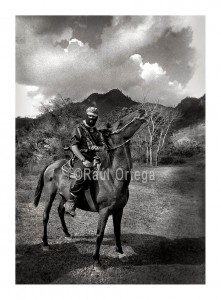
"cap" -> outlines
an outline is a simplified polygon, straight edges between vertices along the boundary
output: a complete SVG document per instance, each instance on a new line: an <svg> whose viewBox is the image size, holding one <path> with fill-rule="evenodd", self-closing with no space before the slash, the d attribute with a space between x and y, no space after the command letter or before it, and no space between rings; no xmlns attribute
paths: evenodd
<svg viewBox="0 0 221 300"><path fill-rule="evenodd" d="M86 111L87 114L91 115L98 116L98 109L95 107L88 107Z"/></svg>

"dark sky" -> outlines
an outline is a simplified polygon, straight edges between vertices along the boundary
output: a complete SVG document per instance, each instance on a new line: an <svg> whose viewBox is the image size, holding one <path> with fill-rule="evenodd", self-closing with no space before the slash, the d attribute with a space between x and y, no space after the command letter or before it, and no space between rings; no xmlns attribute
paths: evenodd
<svg viewBox="0 0 221 300"><path fill-rule="evenodd" d="M145 96L148 102L157 100L166 105L175 105L187 95L199 97L205 92L204 74L205 70L205 17L157 16L26 16L16 16L16 77L17 115L36 115L41 101L46 102L52 97L59 93L66 97L70 97L77 101L83 100L93 92L103 93L113 88L118 88L135 100L142 100Z"/></svg>

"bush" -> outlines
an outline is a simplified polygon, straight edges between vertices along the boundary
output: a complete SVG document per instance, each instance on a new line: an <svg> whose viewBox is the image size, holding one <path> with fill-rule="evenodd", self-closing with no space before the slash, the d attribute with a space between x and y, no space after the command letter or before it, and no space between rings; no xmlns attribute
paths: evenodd
<svg viewBox="0 0 221 300"><path fill-rule="evenodd" d="M160 156L159 163L159 164L166 165L173 164L177 165L180 164L184 164L186 161L183 159L179 157L173 156L162 156L161 158Z"/></svg>
<svg viewBox="0 0 221 300"><path fill-rule="evenodd" d="M185 162L187 161L182 158L175 158L173 163L176 165L181 164L187 163Z"/></svg>
<svg viewBox="0 0 221 300"><path fill-rule="evenodd" d="M196 163L196 166L200 169L205 169L205 160L201 161L200 161Z"/></svg>
<svg viewBox="0 0 221 300"><path fill-rule="evenodd" d="M183 138L179 140L174 144L174 145L172 153L173 155L185 157L191 157L195 155L203 152L203 148L199 145L197 141L188 139L189 138Z"/></svg>
<svg viewBox="0 0 221 300"><path fill-rule="evenodd" d="M159 159L159 164L168 165L168 164L172 164L173 162L174 161L172 156L164 156Z"/></svg>
<svg viewBox="0 0 221 300"><path fill-rule="evenodd" d="M16 165L17 169L19 167L23 167L27 166L29 160L32 156L32 152L30 150L27 149L23 150L17 151L16 156Z"/></svg>
<svg viewBox="0 0 221 300"><path fill-rule="evenodd" d="M133 154L132 157L132 162L145 163L146 163L146 157L144 153L141 153L137 152Z"/></svg>

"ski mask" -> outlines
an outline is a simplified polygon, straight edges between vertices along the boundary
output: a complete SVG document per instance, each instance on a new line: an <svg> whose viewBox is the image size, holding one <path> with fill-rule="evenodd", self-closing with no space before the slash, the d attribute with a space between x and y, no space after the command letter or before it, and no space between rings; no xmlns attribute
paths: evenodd
<svg viewBox="0 0 221 300"><path fill-rule="evenodd" d="M95 126L96 122L98 118L98 116L91 118L93 117L89 117L88 113L86 116L85 122L86 120L87 125L91 127Z"/></svg>

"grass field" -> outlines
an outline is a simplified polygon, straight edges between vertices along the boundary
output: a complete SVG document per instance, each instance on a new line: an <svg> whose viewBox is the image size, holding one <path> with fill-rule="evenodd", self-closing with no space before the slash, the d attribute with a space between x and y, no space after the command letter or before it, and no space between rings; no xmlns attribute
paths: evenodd
<svg viewBox="0 0 221 300"><path fill-rule="evenodd" d="M39 175L25 174L17 173L16 184L16 283L22 284L121 284L205 284L205 174L204 161L195 163L192 162L181 166L170 166L154 168L147 171L153 180L147 180L146 184L139 180L133 180L130 185L130 196L129 201L125 208L122 223L122 236L123 248L128 258L127 262L120 261L114 250L114 239L112 221L110 217L108 221L103 242L101 248L101 260L105 269L99 273L94 270L92 256L95 246L95 238L98 214L77 210L77 218L66 217L67 226L73 238L68 240L64 238L57 212L59 197L57 197L52 208L48 228L49 242L52 249L48 252L43 252L41 246L42 226L42 217L46 195L43 193L39 206L35 209L32 203L34 193ZM146 167L135 166L134 170L146 171Z"/></svg>

